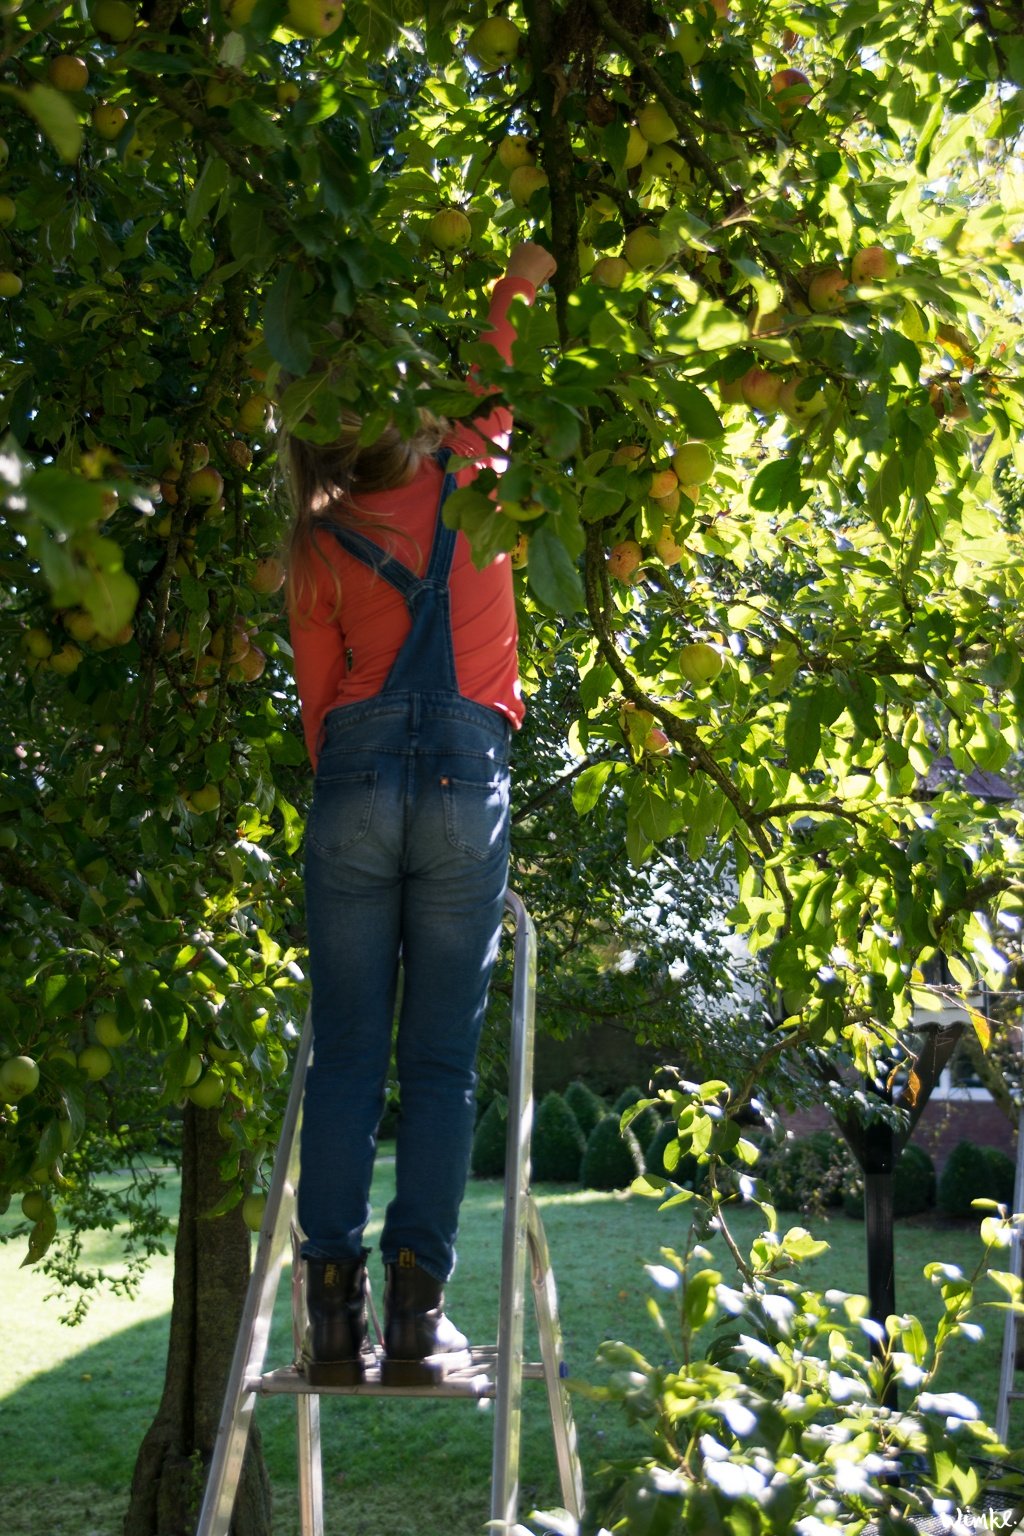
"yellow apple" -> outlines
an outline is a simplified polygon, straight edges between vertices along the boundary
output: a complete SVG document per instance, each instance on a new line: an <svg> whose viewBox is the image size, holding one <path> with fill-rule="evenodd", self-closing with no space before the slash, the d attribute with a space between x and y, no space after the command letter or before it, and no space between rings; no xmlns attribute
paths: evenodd
<svg viewBox="0 0 1024 1536"><path fill-rule="evenodd" d="M641 225L630 232L623 244L623 256L631 269L635 271L649 270L662 266L666 260L667 254L664 244L654 227L649 225Z"/></svg>
<svg viewBox="0 0 1024 1536"><path fill-rule="evenodd" d="M300 99L301 92L297 83L290 80L278 81L275 87L275 96L278 104L282 106L290 106Z"/></svg>
<svg viewBox="0 0 1024 1536"><path fill-rule="evenodd" d="M257 433L265 429L271 402L267 395L259 392L248 397L240 406L236 420L236 425L239 431L247 433ZM218 491L218 497L222 491Z"/></svg>
<svg viewBox="0 0 1024 1536"><path fill-rule="evenodd" d="M340 26L344 13L344 7L340 0L289 0L284 25L301 37L323 39L332 35Z"/></svg>
<svg viewBox="0 0 1024 1536"><path fill-rule="evenodd" d="M608 568L611 575L626 584L631 584L638 579L637 574L643 558L640 545L634 540L625 540L613 546L608 557Z"/></svg>
<svg viewBox="0 0 1024 1536"><path fill-rule="evenodd" d="M83 652L74 644L67 642L53 652L49 659L49 666L56 673L63 676L70 676L79 666L83 659Z"/></svg>
<svg viewBox="0 0 1024 1536"><path fill-rule="evenodd" d="M819 384L810 385L802 376L797 375L784 381L779 390L778 405L784 415L796 425L802 424L812 419L826 410L828 402L826 390Z"/></svg>
<svg viewBox="0 0 1024 1536"><path fill-rule="evenodd" d="M595 281L604 286L615 288L620 288L630 270L628 262L623 257L605 256L595 262L589 275Z"/></svg>
<svg viewBox="0 0 1024 1536"><path fill-rule="evenodd" d="M19 275L9 270L0 270L0 298L7 299L17 297L23 289L23 281Z"/></svg>
<svg viewBox="0 0 1024 1536"><path fill-rule="evenodd" d="M650 147L647 140L635 125L629 125L624 162L624 169L631 169L639 165L648 153Z"/></svg>
<svg viewBox="0 0 1024 1536"><path fill-rule="evenodd" d="M286 569L281 560L272 555L259 560L249 577L249 585L254 591L263 595L270 595L278 591L283 585L286 578Z"/></svg>
<svg viewBox="0 0 1024 1536"><path fill-rule="evenodd" d="M676 25L666 45L669 51L677 53L687 65L692 67L702 58L706 50L706 42L694 24L686 20L681 20Z"/></svg>
<svg viewBox="0 0 1024 1536"><path fill-rule="evenodd" d="M673 468L680 483L689 486L703 484L711 478L714 468L714 460L706 443L699 441L690 441L680 446L672 457Z"/></svg>
<svg viewBox="0 0 1024 1536"><path fill-rule="evenodd" d="M660 101L654 100L649 102L637 113L636 122L638 129L648 143L654 145L663 144L677 137L677 129L666 109Z"/></svg>
<svg viewBox="0 0 1024 1536"><path fill-rule="evenodd" d="M544 170L534 165L524 165L516 168L511 172L509 179L509 194L513 202L520 206L528 205L534 194L542 188L548 186L548 177Z"/></svg>
<svg viewBox="0 0 1024 1536"><path fill-rule="evenodd" d="M641 174L641 180L645 185L654 180L662 181L671 186L681 186L688 185L692 179L690 167L681 154L667 145L658 145L653 147L643 164Z"/></svg>
<svg viewBox="0 0 1024 1536"><path fill-rule="evenodd" d="M429 227L430 238L435 247L442 252L449 252L462 250L469 244L472 233L470 221L464 213L454 207L440 211L432 217Z"/></svg>
<svg viewBox="0 0 1024 1536"><path fill-rule="evenodd" d="M91 116L92 125L98 136L106 140L114 140L120 135L128 121L128 115L124 108L106 103L101 103L93 109Z"/></svg>
<svg viewBox="0 0 1024 1536"><path fill-rule="evenodd" d="M724 665L724 659L718 650L703 642L694 642L682 646L677 655L677 665L681 675L688 681L697 686L708 684L720 675Z"/></svg>
<svg viewBox="0 0 1024 1536"><path fill-rule="evenodd" d="M467 43L467 54L484 72L493 72L514 61L518 54L522 35L514 23L504 17L495 15L475 28Z"/></svg>
<svg viewBox="0 0 1024 1536"><path fill-rule="evenodd" d="M535 161L535 153L531 147L529 138L525 135L507 135L498 145L497 157L504 169L511 171L523 166L532 165Z"/></svg>

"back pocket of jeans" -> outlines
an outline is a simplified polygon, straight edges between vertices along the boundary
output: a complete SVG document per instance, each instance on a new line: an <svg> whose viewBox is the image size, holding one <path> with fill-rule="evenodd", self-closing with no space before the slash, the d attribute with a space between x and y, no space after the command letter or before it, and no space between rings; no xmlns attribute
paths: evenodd
<svg viewBox="0 0 1024 1536"><path fill-rule="evenodd" d="M308 829L309 842L322 852L334 855L351 847L367 835L372 817L377 777L375 772L369 771L318 779Z"/></svg>
<svg viewBox="0 0 1024 1536"><path fill-rule="evenodd" d="M445 811L445 823L448 840L453 847L481 861L495 857L504 850L507 842L509 799L509 778L504 776L496 780L481 782L445 777L440 781Z"/></svg>

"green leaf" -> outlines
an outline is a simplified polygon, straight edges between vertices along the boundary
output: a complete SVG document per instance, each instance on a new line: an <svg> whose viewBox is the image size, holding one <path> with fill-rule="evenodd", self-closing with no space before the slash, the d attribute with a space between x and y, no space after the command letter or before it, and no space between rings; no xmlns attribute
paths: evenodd
<svg viewBox="0 0 1024 1536"><path fill-rule="evenodd" d="M558 612L570 615L582 609L585 601L581 576L562 541L545 525L541 525L530 537L528 575L530 588L541 602Z"/></svg>
<svg viewBox="0 0 1024 1536"><path fill-rule="evenodd" d="M98 522L104 514L105 491L101 485L54 466L44 466L25 478L23 489L29 511L58 533L71 534Z"/></svg>
<svg viewBox="0 0 1024 1536"><path fill-rule="evenodd" d="M306 329L309 315L309 300L301 270L294 265L285 265L276 278L266 302L264 314L264 336L271 353L290 373L303 376L308 372L313 360L312 344Z"/></svg>
<svg viewBox="0 0 1024 1536"><path fill-rule="evenodd" d="M186 208L186 224L195 231L206 218L212 207L228 185L229 177L228 167L221 157L212 154L206 161L189 196Z"/></svg>
<svg viewBox="0 0 1024 1536"><path fill-rule="evenodd" d="M0 86L0 94L11 96L25 112L32 117L55 148L60 159L70 165L77 160L83 144L83 129L72 103L64 93L46 85L34 84L27 91L8 86Z"/></svg>

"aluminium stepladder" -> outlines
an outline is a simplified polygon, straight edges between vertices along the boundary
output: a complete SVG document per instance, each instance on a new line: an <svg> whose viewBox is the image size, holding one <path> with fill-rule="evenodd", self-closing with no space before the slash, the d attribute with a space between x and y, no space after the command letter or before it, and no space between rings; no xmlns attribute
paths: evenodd
<svg viewBox="0 0 1024 1536"><path fill-rule="evenodd" d="M308 1016L298 1051L290 1093L195 1536L228 1536L251 1420L260 1396L292 1394L297 1407L300 1536L324 1536L319 1395L367 1395L494 1399L490 1526L496 1536L509 1536L518 1514L522 1384L525 1378L545 1380L563 1505L578 1522L583 1512L582 1475L563 1358L556 1290L540 1214L530 1192L530 1141L533 1113L532 1079L537 936L522 901L510 891L505 902L515 924L505 1185L497 1345L472 1348L472 1363L434 1387L382 1388L377 1365L368 1369L366 1382L358 1386L313 1389L294 1365L264 1371L274 1304L289 1239L292 1247L292 1309L294 1344L298 1353L303 1328L302 1265L298 1261L294 1208L298 1171L298 1137L304 1081L312 1046ZM523 1337L526 1265L529 1256L541 1362L525 1361Z"/></svg>
<svg viewBox="0 0 1024 1536"><path fill-rule="evenodd" d="M1018 1367L1018 1342L1020 1338L1020 1319L1012 1309L1005 1314L995 1428L997 1439L1007 1446L1012 1402L1024 1400L1024 1390L1014 1387L1014 1380ZM1024 1104L1019 1116L1013 1208L1014 1213L1024 1212ZM1024 1232L1019 1225L1014 1227L1010 1252L1010 1271L1016 1276L1024 1278Z"/></svg>

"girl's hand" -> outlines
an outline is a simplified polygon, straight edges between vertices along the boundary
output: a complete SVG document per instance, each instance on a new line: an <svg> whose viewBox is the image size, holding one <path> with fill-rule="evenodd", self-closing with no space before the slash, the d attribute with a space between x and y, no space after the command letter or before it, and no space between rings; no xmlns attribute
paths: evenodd
<svg viewBox="0 0 1024 1536"><path fill-rule="evenodd" d="M515 247L509 259L507 270L509 276L524 278L538 288L555 272L557 264L551 253L538 244L525 240Z"/></svg>

